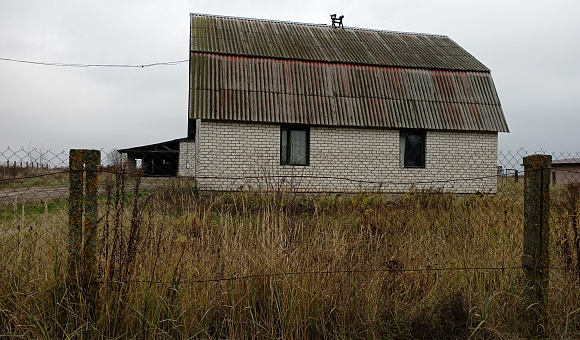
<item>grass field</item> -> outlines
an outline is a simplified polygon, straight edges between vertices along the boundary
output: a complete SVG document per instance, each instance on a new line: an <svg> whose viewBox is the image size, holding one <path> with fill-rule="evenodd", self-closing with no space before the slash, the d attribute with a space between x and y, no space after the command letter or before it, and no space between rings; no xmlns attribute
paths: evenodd
<svg viewBox="0 0 580 340"><path fill-rule="evenodd" d="M51 187L55 186L68 185L68 172L64 169L55 168L49 169L40 169L32 167L9 167L0 165L0 189L17 189L39 186Z"/></svg>
<svg viewBox="0 0 580 340"><path fill-rule="evenodd" d="M164 179L164 185L145 191L125 192L108 177L99 203L98 274L88 288L67 279L67 200L32 206L6 206L0 210L0 248L4 256L0 258L0 335L28 338L237 338L326 338L330 339L373 338L520 338L528 336L521 264L523 228L523 184L507 180L500 181L497 195L478 194L463 196L433 192L413 192L395 198L376 193L307 196L284 192L197 193L194 182ZM577 263L577 199L565 187L553 190L551 267L548 306L547 336L571 338L580 336L580 310Z"/></svg>

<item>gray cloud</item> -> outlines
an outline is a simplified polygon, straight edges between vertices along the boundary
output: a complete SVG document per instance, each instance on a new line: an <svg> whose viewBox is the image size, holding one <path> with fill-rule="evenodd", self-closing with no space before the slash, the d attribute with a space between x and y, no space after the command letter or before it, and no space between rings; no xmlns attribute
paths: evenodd
<svg viewBox="0 0 580 340"><path fill-rule="evenodd" d="M5 2L0 13L0 57L50 62L114 64L141 64L188 59L189 13L193 12L302 22L329 23L329 13L344 14L346 26L443 34L448 35L490 68L511 130L511 134L500 134L500 149L518 149L522 147L532 150L580 151L577 131L580 126L580 67L576 66L580 39L579 2L560 0L545 2L536 0L492 1L430 0L406 1L297 1L291 2L214 0L210 1L175 1L168 4L155 1L98 1L71 2L58 0L49 2L29 1ZM0 61L0 147L28 145L59 149L86 147L106 149L152 143L184 136L186 131L188 76L187 63L143 69L50 67Z"/></svg>

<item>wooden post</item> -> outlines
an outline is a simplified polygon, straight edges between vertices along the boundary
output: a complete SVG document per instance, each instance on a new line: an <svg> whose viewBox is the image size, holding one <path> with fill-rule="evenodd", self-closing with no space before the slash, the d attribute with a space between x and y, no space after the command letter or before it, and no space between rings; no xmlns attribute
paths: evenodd
<svg viewBox="0 0 580 340"><path fill-rule="evenodd" d="M76 150L70 150L69 163L70 174L69 213L68 264L68 279L71 290L73 302L77 302L81 294L92 310L95 306L95 286L94 282L96 275L96 239L98 184L98 166L100 162L100 150ZM85 184L83 197L83 182ZM86 177L83 181L84 173L86 173ZM80 289L75 292L76 287Z"/></svg>
<svg viewBox="0 0 580 340"><path fill-rule="evenodd" d="M524 158L524 243L522 261L523 269L526 276L526 283L524 289L526 304L527 316L530 323L530 329L534 336L540 336L544 334L547 323L546 317L549 277L549 227L550 195L549 190L550 178L551 156L543 155L533 155Z"/></svg>

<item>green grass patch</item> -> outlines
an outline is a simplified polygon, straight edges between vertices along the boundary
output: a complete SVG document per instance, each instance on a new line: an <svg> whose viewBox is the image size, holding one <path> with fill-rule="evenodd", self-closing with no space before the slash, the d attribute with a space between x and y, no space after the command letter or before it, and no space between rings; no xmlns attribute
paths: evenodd
<svg viewBox="0 0 580 340"><path fill-rule="evenodd" d="M13 204L0 206L0 220L2 223L25 219L25 225L27 220L35 220L41 215L50 215L68 210L68 198L66 199L47 200L45 201L20 204Z"/></svg>

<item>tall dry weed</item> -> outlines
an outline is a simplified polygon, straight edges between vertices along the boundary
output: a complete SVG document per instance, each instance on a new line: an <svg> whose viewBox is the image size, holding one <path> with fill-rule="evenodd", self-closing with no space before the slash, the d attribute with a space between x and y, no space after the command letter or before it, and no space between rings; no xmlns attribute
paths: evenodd
<svg viewBox="0 0 580 340"><path fill-rule="evenodd" d="M299 195L280 190L276 192L199 193L194 182L183 179L163 179L163 185L148 185L140 175L120 171L104 185L105 192L100 202L99 278L96 283L98 301L92 318L67 305L63 266L65 258L47 261L49 255L29 257L27 262L38 270L28 281L0 274L0 326L3 334L33 337L138 338L335 338L507 338L526 335L521 326L523 274L520 267L523 231L523 201L511 199L508 195L457 195L434 191L419 191L397 196L363 192L352 195ZM552 273L551 300L551 335L574 336L579 328L577 289L566 272ZM555 253L555 262L566 261L561 250ZM32 280L44 271L46 280ZM26 263L23 258L13 258L18 265ZM29 237L27 247L32 247L35 241ZM66 234L61 234L59 242L66 242Z"/></svg>

